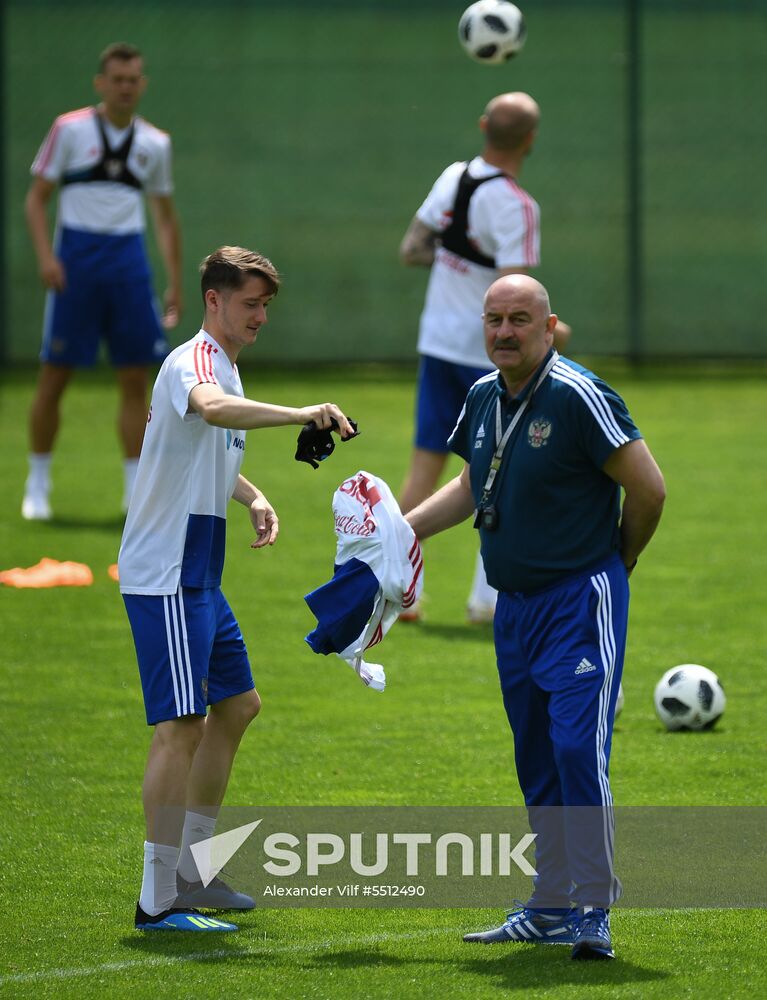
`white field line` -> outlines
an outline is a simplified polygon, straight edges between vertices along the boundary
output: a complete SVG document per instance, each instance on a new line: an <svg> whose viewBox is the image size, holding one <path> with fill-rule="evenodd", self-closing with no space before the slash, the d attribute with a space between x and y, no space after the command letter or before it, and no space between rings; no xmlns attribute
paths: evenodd
<svg viewBox="0 0 767 1000"><path fill-rule="evenodd" d="M52 980L63 980L108 973L114 973L138 968L159 967L210 959L242 958L250 956L309 953L338 946L345 947L413 940L450 933L461 934L461 928L432 928L418 931L399 933L380 933L354 937L327 938L310 943L286 945L271 945L267 943L251 948L231 950L221 949L195 952L181 955L155 956L74 968L52 968L0 976L0 987L8 984ZM150 940L155 941L164 932L144 932L153 935ZM175 940L174 932L166 932Z"/></svg>

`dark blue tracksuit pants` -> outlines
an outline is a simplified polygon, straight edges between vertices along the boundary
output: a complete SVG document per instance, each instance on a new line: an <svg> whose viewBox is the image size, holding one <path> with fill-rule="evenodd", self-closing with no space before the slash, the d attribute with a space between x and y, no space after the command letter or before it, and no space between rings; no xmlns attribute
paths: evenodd
<svg viewBox="0 0 767 1000"><path fill-rule="evenodd" d="M536 876L529 906L543 908L567 907L571 904L607 907L619 897L622 888L613 870L614 821L608 771L615 706L624 660L629 598L627 574L618 556L604 565L531 595L500 593L495 615L495 639L498 669L505 708L513 732L517 773L536 840Z"/></svg>

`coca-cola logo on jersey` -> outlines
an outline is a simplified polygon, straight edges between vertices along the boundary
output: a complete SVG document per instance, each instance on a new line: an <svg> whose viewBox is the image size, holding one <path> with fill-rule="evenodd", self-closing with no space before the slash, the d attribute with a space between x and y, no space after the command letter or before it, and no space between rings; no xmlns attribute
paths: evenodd
<svg viewBox="0 0 767 1000"><path fill-rule="evenodd" d="M347 495L357 501L361 507L361 518L354 514L341 514L334 511L335 527L340 533L368 536L375 532L377 526L373 512L373 508L381 499L380 492L374 484L363 476L357 476L342 483L338 491Z"/></svg>
<svg viewBox="0 0 767 1000"><path fill-rule="evenodd" d="M348 535L355 535L363 537L367 537L373 534L376 530L376 525L375 520L371 518L361 521L353 515L346 515L334 514L335 528L340 533Z"/></svg>

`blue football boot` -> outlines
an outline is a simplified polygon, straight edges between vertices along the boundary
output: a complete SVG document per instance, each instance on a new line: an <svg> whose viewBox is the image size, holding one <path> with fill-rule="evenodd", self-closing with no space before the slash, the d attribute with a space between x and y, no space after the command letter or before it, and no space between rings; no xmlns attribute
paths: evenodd
<svg viewBox="0 0 767 1000"><path fill-rule="evenodd" d="M552 912L532 909L520 904L520 908L507 914L506 920L498 927L487 931L470 933L463 936L464 942L488 944L518 942L545 944L566 944L573 945L576 910Z"/></svg>
<svg viewBox="0 0 767 1000"><path fill-rule="evenodd" d="M155 916L149 915L137 904L135 919L135 929L145 931L176 931L199 932L230 932L239 930L237 925L206 916L193 908L183 907L172 907Z"/></svg>
<svg viewBox="0 0 767 1000"><path fill-rule="evenodd" d="M612 946L609 919L609 911L599 908L583 907L578 913L575 929L575 935L571 958L581 960L596 960L615 959L615 954Z"/></svg>

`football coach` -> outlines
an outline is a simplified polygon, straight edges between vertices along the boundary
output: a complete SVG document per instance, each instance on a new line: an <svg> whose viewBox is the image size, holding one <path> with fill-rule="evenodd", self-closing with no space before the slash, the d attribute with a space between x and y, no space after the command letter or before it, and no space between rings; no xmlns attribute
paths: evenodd
<svg viewBox="0 0 767 1000"><path fill-rule="evenodd" d="M406 516L420 541L474 516L488 581L499 593L493 632L503 701L514 737L516 770L536 840L536 875L530 899L493 930L465 935L464 940L483 943L530 942L571 944L573 959L613 959L608 910L622 890L613 868L614 825L608 771L615 706L623 666L629 603L628 578L658 525L666 495L662 474L620 396L593 373L558 354L552 345L557 316L551 312L547 290L531 276L515 274L494 281L485 296L483 321L486 351L497 370L479 379L470 390L448 445L467 463L460 474Z"/></svg>

